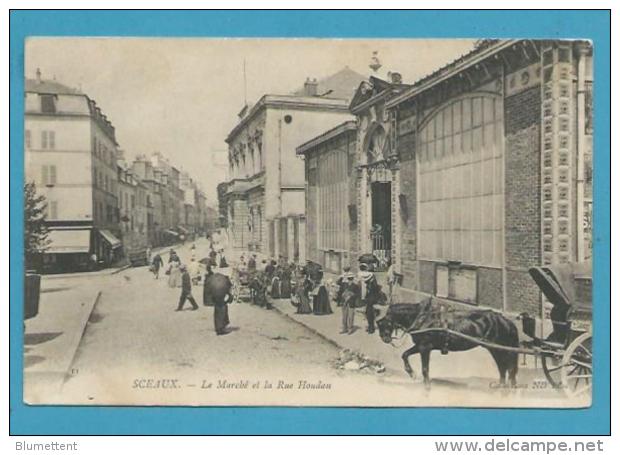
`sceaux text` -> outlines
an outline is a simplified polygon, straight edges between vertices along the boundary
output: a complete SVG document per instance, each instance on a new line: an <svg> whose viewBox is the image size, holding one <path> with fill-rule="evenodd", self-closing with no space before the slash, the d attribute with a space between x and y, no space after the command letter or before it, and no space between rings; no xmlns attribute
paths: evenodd
<svg viewBox="0 0 620 455"><path fill-rule="evenodd" d="M133 382L133 389L177 389L182 387L179 383L179 379L164 379L166 378L157 379L149 378L151 379L146 379L135 379Z"/></svg>

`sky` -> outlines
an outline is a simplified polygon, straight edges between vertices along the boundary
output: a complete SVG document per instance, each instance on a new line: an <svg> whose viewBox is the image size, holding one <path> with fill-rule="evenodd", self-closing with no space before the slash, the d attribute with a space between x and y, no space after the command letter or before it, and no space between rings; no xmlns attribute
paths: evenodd
<svg viewBox="0 0 620 455"><path fill-rule="evenodd" d="M287 94L301 87L307 77L322 79L347 66L363 75L372 74L368 66L374 50L383 65L379 73L400 72L405 83L412 83L470 50L473 46L474 40L369 40L295 39L69 38L28 38L26 45L24 75L33 79L38 67L44 79L55 79L65 85L79 89L95 101L115 127L118 142L130 160L138 154L164 153L178 168L189 172L205 191L211 205L216 203L216 185L226 177L224 171L213 164L227 165L225 137L238 121L237 114L244 105L246 94L249 103L254 103L264 94Z"/></svg>

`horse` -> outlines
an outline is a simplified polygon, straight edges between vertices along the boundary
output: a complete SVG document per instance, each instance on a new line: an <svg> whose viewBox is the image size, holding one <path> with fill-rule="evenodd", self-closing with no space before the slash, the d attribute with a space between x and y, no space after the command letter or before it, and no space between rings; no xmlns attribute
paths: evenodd
<svg viewBox="0 0 620 455"><path fill-rule="evenodd" d="M413 379L415 375L408 358L415 354L420 353L425 388L430 388L429 367L431 350L441 350L443 354L470 350L478 346L483 346L489 351L497 366L500 378L500 385L505 386L507 373L512 387L516 387L516 377L518 369L518 352L514 350L505 350L484 346L480 343L476 343L472 338L511 348L519 348L518 330L514 323L501 314L491 310L450 310L442 315L449 317L449 322L442 321L441 311L437 311L437 306L429 299L421 303L411 304L396 304L389 306L384 316L376 322L382 342L389 343L393 341L393 333L398 330L409 333L414 346L401 354L405 370ZM447 332L446 328L467 336L466 338ZM418 330L426 330L419 333L414 332Z"/></svg>

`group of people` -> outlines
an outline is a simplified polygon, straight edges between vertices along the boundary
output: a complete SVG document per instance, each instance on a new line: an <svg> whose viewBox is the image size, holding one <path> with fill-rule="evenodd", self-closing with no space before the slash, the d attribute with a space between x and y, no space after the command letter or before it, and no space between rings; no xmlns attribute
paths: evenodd
<svg viewBox="0 0 620 455"><path fill-rule="evenodd" d="M168 286L172 288L181 288L181 294L175 311L182 311L186 302L189 302L193 311L198 310L199 306L192 293L192 286L204 281L203 304L207 306L214 306L214 320L216 335L223 335L228 333L229 318L227 304L232 301L232 284L227 276L222 274L213 272L213 263L217 264L216 258L219 254L212 249L206 265L206 270L203 277L201 263L197 261L195 252L196 248L195 243L191 248L191 256L189 264L183 264L174 248L169 251L168 266L165 273L168 277ZM151 270L154 275L155 279L159 279L160 272L164 267L164 262L160 254L156 252L151 261ZM218 257L220 266L227 262L221 250Z"/></svg>
<svg viewBox="0 0 620 455"><path fill-rule="evenodd" d="M342 321L341 334L351 334L355 331L354 323L356 308L363 308L367 323L367 331L370 335L375 332L376 305L386 303L387 299L381 288L374 274L366 263L359 263L359 273L354 274L349 266L345 266L342 273L336 281L336 292L334 300L341 309L342 313ZM297 307L297 314L308 314L323 315L332 313L328 288L323 282L323 272L321 266L309 260L306 266L299 269L296 279L297 284L290 301Z"/></svg>

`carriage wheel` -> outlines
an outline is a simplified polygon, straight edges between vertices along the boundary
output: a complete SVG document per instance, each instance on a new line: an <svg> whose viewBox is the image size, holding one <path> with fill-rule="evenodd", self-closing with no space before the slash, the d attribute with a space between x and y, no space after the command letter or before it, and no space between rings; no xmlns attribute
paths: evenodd
<svg viewBox="0 0 620 455"><path fill-rule="evenodd" d="M561 386L562 382L563 359L561 355L543 354L542 357L542 365L545 376L552 387L557 390L562 390Z"/></svg>
<svg viewBox="0 0 620 455"><path fill-rule="evenodd" d="M562 362L565 366L562 370L562 385L563 389L567 395L575 397L581 397L591 395L592 385L592 364L593 360L592 355L592 333L584 333L579 336L570 344L563 357Z"/></svg>

